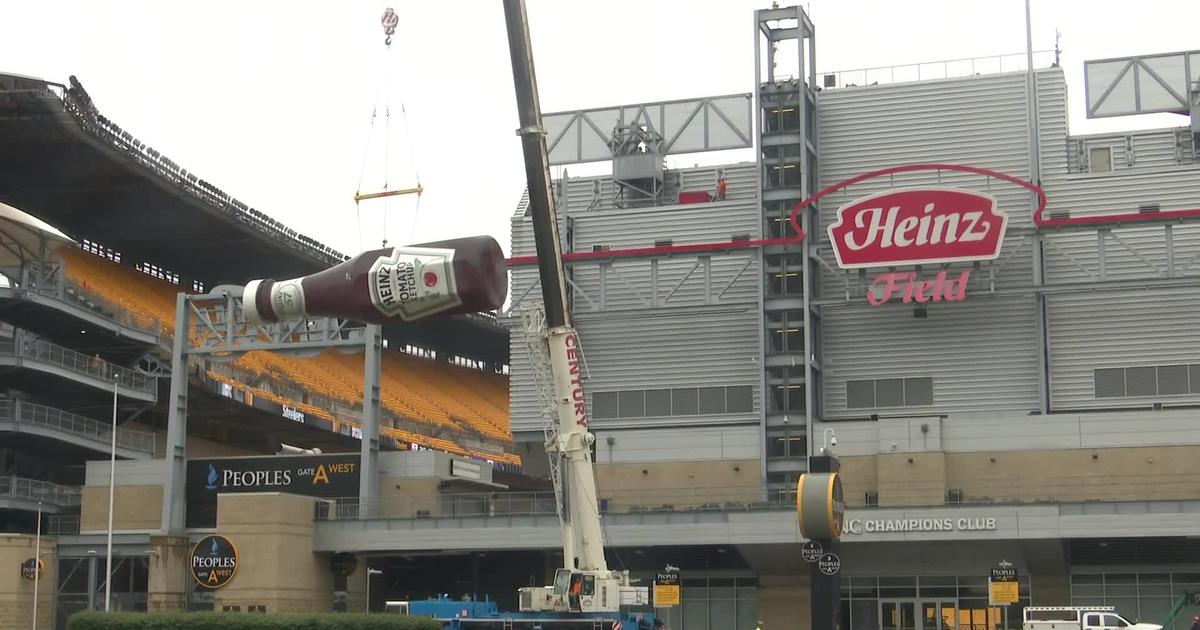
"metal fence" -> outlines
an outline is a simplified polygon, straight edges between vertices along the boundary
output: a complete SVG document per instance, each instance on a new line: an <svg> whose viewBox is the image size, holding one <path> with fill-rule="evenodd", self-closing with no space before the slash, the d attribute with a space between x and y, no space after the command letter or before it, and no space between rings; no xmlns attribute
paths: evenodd
<svg viewBox="0 0 1200 630"><path fill-rule="evenodd" d="M823 89L829 89L970 76L1024 70L1028 68L1026 52L1010 54L898 65L823 72L817 76ZM1034 67L1048 67L1057 62L1056 50L1044 50L1033 52Z"/></svg>
<svg viewBox="0 0 1200 630"><path fill-rule="evenodd" d="M19 335L15 338L0 339L0 353L15 355L66 369L79 374L110 382L115 378L121 386L149 393L156 393L156 377L110 363L94 356L90 356L40 339L29 339Z"/></svg>
<svg viewBox="0 0 1200 630"><path fill-rule="evenodd" d="M11 475L9 476L0 476L0 498L35 501L52 506L63 507L80 506L80 493L79 489L43 481L23 478Z"/></svg>
<svg viewBox="0 0 1200 630"><path fill-rule="evenodd" d="M0 400L0 420L9 420L19 425L26 424L45 428L77 436L103 445L106 451L111 442L111 424L101 422L82 416L51 407L24 401ZM155 453L155 434L118 427L117 432L117 446L123 448L152 455Z"/></svg>
<svg viewBox="0 0 1200 630"><path fill-rule="evenodd" d="M316 520L334 520L360 517L360 513L369 518L395 518L406 519L451 518L554 516L557 512L554 492L497 492L493 493L468 493L427 496L387 496L375 498L362 505L358 497L323 499L317 503ZM640 491L623 491L608 493L599 500L598 508L602 514L645 514L679 512L736 512L795 509L795 491L771 491L764 495L760 486L734 488L683 488Z"/></svg>
<svg viewBox="0 0 1200 630"><path fill-rule="evenodd" d="M1088 474L1079 474L1023 479L1015 477L893 482L882 481L870 488L846 482L846 506L853 509L942 507L960 505L1001 505L1072 504L1107 502L1200 500L1200 485L1192 474L1172 473L1135 475L1100 472ZM553 516L557 508L553 492L496 492L486 493L443 494L428 496L380 496L361 505L358 497L322 500L317 509L316 520L364 518L417 519ZM759 486L722 488L692 487L602 492L597 507L602 514L657 514L679 512L739 512L796 509L796 490L762 490Z"/></svg>
<svg viewBox="0 0 1200 630"><path fill-rule="evenodd" d="M80 515L48 515L46 521L46 526L45 533L48 535L72 535L79 534L80 530Z"/></svg>

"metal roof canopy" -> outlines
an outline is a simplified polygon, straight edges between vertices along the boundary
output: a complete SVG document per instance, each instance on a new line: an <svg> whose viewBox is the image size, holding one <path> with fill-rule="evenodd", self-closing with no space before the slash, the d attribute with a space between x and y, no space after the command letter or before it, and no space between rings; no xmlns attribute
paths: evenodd
<svg viewBox="0 0 1200 630"><path fill-rule="evenodd" d="M1173 113L1185 115L1195 112L1200 104L1200 95L1197 91L1200 80L1200 50L1085 61L1084 65L1087 118L1096 118L1155 113Z"/></svg>
<svg viewBox="0 0 1200 630"><path fill-rule="evenodd" d="M7 204L0 203L0 268L5 269L19 268L24 265L41 259L47 250L51 250L64 243L74 243L72 239L53 226L33 216Z"/></svg>
<svg viewBox="0 0 1200 630"><path fill-rule="evenodd" d="M746 148L753 146L752 93L737 94L569 111L543 114L550 165L558 165L611 160L613 155L610 145L614 130L621 126L645 126L663 137L662 155Z"/></svg>

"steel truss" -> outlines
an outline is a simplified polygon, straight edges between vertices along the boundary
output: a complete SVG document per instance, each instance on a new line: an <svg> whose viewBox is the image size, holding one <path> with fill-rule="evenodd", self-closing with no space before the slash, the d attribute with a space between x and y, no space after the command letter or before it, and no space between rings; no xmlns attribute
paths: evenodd
<svg viewBox="0 0 1200 630"><path fill-rule="evenodd" d="M315 317L273 324L250 324L242 312L241 287L222 286L202 295L178 294L176 308L176 322L172 353L172 374L168 406L168 423L166 457L168 461L167 476L163 495L162 530L170 535L184 530L188 377L187 363L190 356L205 357L215 360L231 360L248 351L268 351L310 356L330 347L363 347L365 356L362 437L360 465L359 518L364 518L375 513L371 503L378 495L378 469L382 328L377 325L361 325L342 319Z"/></svg>
<svg viewBox="0 0 1200 630"><path fill-rule="evenodd" d="M758 251L748 248L698 254L680 253L609 259L586 259L570 261L572 276L567 282L572 291L575 313L593 313L629 310L720 305L758 300L726 298L728 294L743 277L750 273L758 259ZM536 280L514 297L506 313L518 310L528 296L535 293L540 285ZM666 262L678 262L679 266L663 269ZM589 279L581 282L572 278L588 274ZM619 306L612 303L625 304L632 302L634 306ZM730 264L713 264L726 259Z"/></svg>

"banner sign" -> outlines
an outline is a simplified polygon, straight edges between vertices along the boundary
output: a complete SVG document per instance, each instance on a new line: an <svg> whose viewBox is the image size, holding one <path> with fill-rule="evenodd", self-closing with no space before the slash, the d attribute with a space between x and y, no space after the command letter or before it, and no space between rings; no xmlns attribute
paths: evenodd
<svg viewBox="0 0 1200 630"><path fill-rule="evenodd" d="M28 581L34 581L40 579L44 571L44 564L40 559L36 560L31 558L21 563L21 577Z"/></svg>
<svg viewBox="0 0 1200 630"><path fill-rule="evenodd" d="M653 603L655 607L667 607L680 605L681 597L680 574L676 571L670 572L661 572L657 573L654 583L654 592Z"/></svg>
<svg viewBox="0 0 1200 630"><path fill-rule="evenodd" d="M218 535L209 535L198 541L189 554L189 571L195 581L202 586L212 589L220 588L228 584L236 573L238 566L238 553L236 548L228 538Z"/></svg>
<svg viewBox="0 0 1200 630"><path fill-rule="evenodd" d="M186 474L187 527L216 527L217 494L222 493L278 492L326 498L353 497L359 495L359 454L337 454L333 455L297 455L189 460Z"/></svg>
<svg viewBox="0 0 1200 630"><path fill-rule="evenodd" d="M1006 561L1001 561L996 568L991 569L989 580L989 606L1002 606L1015 604L1019 603L1019 591L1018 574L1012 564Z"/></svg>
<svg viewBox="0 0 1200 630"><path fill-rule="evenodd" d="M982 192L942 187L921 187L889 190L858 199L838 208L836 221L828 226L828 234L839 267L846 269L927 265L995 260L999 256L1009 216L998 208L995 197ZM898 296L902 302L963 301L970 271L949 272L940 269L934 276L923 277L913 272L887 272L873 279L867 298L871 306L879 306Z"/></svg>

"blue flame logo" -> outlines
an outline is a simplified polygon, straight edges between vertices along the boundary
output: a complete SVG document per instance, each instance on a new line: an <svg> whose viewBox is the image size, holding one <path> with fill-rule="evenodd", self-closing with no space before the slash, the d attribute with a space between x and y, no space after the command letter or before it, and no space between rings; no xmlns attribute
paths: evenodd
<svg viewBox="0 0 1200 630"><path fill-rule="evenodd" d="M218 473L214 465L210 462L209 468L209 472L207 476L207 482L206 489L211 491L217 488Z"/></svg>
<svg viewBox="0 0 1200 630"><path fill-rule="evenodd" d="M212 539L210 555L217 555L219 552L218 542L216 538Z"/></svg>

